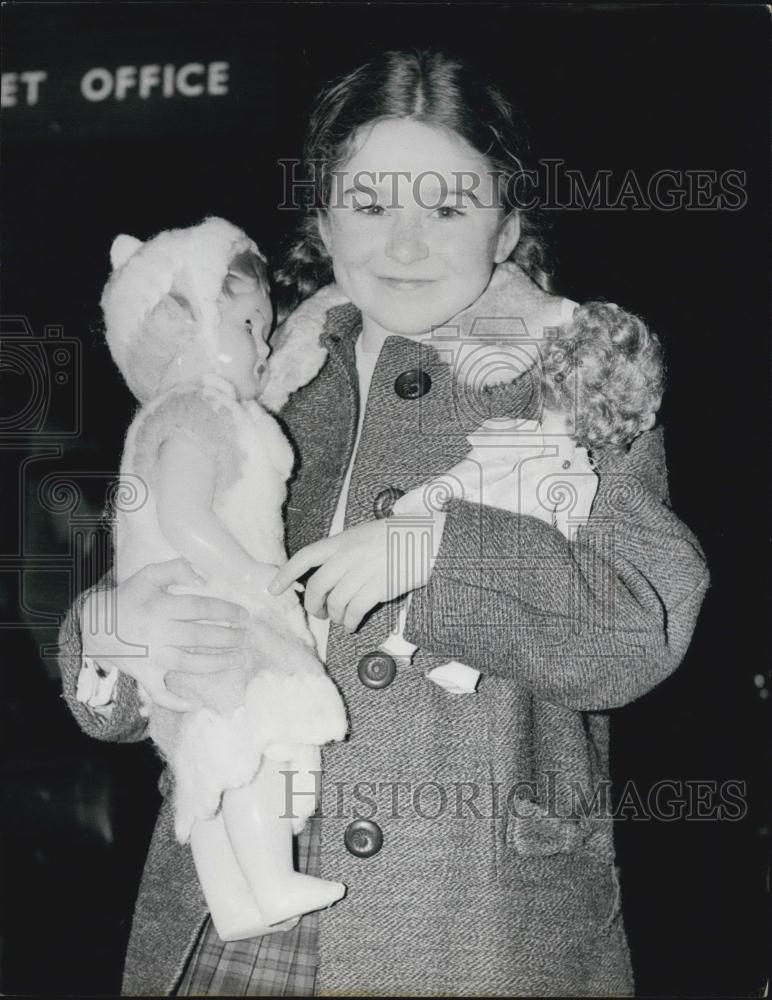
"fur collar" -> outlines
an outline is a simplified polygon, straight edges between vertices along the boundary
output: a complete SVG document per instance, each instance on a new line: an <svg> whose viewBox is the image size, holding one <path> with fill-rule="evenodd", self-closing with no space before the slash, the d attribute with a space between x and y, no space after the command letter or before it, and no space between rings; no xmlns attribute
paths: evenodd
<svg viewBox="0 0 772 1000"><path fill-rule="evenodd" d="M435 328L427 340L453 368L461 382L481 388L510 383L531 367L537 359L540 341L571 320L575 302L545 293L514 263L507 262L497 266L486 289L476 301L441 327ZM273 349L260 390L259 400L269 411L279 412L291 394L311 381L324 365L332 344L356 339L361 331L360 312L334 283L323 288L301 304L285 321L275 334L272 343Z"/></svg>

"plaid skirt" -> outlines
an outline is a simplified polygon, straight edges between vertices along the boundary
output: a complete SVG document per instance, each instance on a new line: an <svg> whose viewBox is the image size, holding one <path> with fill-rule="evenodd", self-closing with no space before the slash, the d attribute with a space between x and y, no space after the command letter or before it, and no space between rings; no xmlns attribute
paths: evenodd
<svg viewBox="0 0 772 1000"><path fill-rule="evenodd" d="M318 957L319 911L304 915L293 929L255 938L225 943L220 939L209 917L206 922L176 992L180 996L314 996ZM311 817L297 839L297 871L319 875L320 832L315 817Z"/></svg>

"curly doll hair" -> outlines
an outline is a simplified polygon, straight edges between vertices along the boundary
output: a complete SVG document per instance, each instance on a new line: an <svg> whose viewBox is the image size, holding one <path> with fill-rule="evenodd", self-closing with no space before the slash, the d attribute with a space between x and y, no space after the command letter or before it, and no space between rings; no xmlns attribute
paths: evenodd
<svg viewBox="0 0 772 1000"><path fill-rule="evenodd" d="M546 239L546 218L537 207L522 208L519 186L528 178L527 165L532 153L527 123L498 89L471 62L436 51L388 51L325 86L312 107L304 148L300 179L304 202L298 227L282 247L275 277L282 316L321 287L334 281L332 263L318 233L318 215L330 205L333 173L346 161L360 128L387 119L408 119L455 132L488 160L493 171L499 173L503 209L520 213L521 235L511 257L543 290L552 291L552 274Z"/></svg>
<svg viewBox="0 0 772 1000"><path fill-rule="evenodd" d="M608 449L624 449L641 433L653 425L665 388L665 373L662 348L658 338L639 317L612 303L595 301L577 307L563 337L549 342L543 357L544 406L567 414L572 435L578 444L595 453Z"/></svg>

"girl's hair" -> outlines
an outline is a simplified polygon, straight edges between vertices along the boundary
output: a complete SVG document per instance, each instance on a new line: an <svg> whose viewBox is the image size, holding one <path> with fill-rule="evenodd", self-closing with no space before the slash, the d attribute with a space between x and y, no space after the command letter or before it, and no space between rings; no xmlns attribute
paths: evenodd
<svg viewBox="0 0 772 1000"><path fill-rule="evenodd" d="M544 407L568 414L570 432L578 444L596 453L609 448L624 449L641 433L653 425L664 392L665 378L662 348L658 338L639 317L611 303L591 302L576 309L571 323L566 329L566 336L549 342L543 361Z"/></svg>
<svg viewBox="0 0 772 1000"><path fill-rule="evenodd" d="M329 207L333 172L346 162L359 128L389 118L409 119L453 131L489 161L493 170L501 173L504 209L520 211L521 237L511 257L541 288L552 291L551 276L545 241L545 222L537 208L517 209L531 151L526 123L501 92L467 61L436 51L388 51L326 86L318 96L311 112L300 177L304 203L298 227L282 250L275 277L281 315L333 279L332 263L317 231L317 213Z"/></svg>

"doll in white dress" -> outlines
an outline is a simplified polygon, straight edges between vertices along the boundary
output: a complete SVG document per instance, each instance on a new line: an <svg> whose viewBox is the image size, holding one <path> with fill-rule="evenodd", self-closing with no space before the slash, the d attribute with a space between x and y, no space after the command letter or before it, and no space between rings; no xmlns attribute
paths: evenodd
<svg viewBox="0 0 772 1000"><path fill-rule="evenodd" d="M543 519L570 538L574 530L587 523L597 488L597 473L592 456L609 449L626 449L636 437L653 426L661 402L664 385L662 353L658 338L638 317L612 303L592 302L576 307L569 322L529 345L534 358L528 370L531 390L538 395L539 419L504 417L486 420L468 439L472 449L464 460L441 476L401 497L394 505L394 513L417 513L453 497ZM512 379L515 353L510 362L486 370L482 364L458 367L460 381L485 389ZM477 343L478 354L498 353L508 345L493 345L488 352L481 352ZM460 338L460 354L475 341ZM467 313L491 310L478 302ZM465 329L474 326L465 317Z"/></svg>
<svg viewBox="0 0 772 1000"><path fill-rule="evenodd" d="M189 712L172 711L153 701L152 692L141 688L151 736L172 771L176 835L181 843L190 842L205 897L221 939L233 940L281 929L300 914L331 905L345 893L344 885L294 872L291 842L315 808L321 744L344 737L347 725L343 700L319 660L296 592L271 597L265 588L286 559L282 510L294 454L277 421L255 399L268 352L265 340L272 318L264 261L253 241L225 220L210 217L198 226L161 233L144 243L127 236L117 237L111 251L113 270L102 297L107 340L114 360L141 405L127 433L121 466L122 483L133 488L139 501L116 509L114 521L115 575L118 584L146 565L183 556L203 580L201 586L169 588L178 593L200 593L239 603L248 609L246 651L238 667L215 673L166 673L166 689L189 704Z"/></svg>
<svg viewBox="0 0 772 1000"><path fill-rule="evenodd" d="M640 318L612 303L592 302L576 307L569 323L525 344L517 339L483 349L472 335L475 315L493 319L497 310L505 309L507 297L499 284L453 322L460 324L462 336L457 341L459 381L482 388L511 381L513 373L529 374L531 390L538 392L540 419L504 418L488 419L467 439L472 447L468 455L446 473L404 494L393 505L393 515L419 517L455 498L545 520L570 540L588 522L598 486L597 457L606 450L625 449L655 422L664 389L664 371L660 341ZM431 679L455 694L475 691L480 672L454 661L429 671ZM401 636L408 605L404 602L397 632L389 636L379 649L409 661L416 648ZM477 354L477 364L464 365L463 353ZM498 357L498 364L485 364L485 354Z"/></svg>
<svg viewBox="0 0 772 1000"><path fill-rule="evenodd" d="M612 303L592 302L580 305L563 298L557 311L545 317L541 293L513 262L499 263L486 290L474 303L423 338L451 367L459 386L485 392L525 378L538 404L539 418L504 417L485 420L468 438L471 450L461 462L441 475L401 496L392 506L392 515L420 524L420 518L441 509L450 499L460 499L542 519L571 540L589 519L599 482L595 459L606 449L624 449L654 424L664 389L662 352L658 338L640 318ZM290 370L296 353L303 351L305 382L323 365L327 352L320 346L321 311L313 306L335 293L331 285L305 302L310 321L279 333L272 372L259 398L269 409L281 408L291 388ZM453 660L430 670L426 676L453 694L474 692L480 672ZM401 602L395 629L378 648L406 666L417 648L402 637L411 595ZM555 326L541 326L545 318Z"/></svg>

